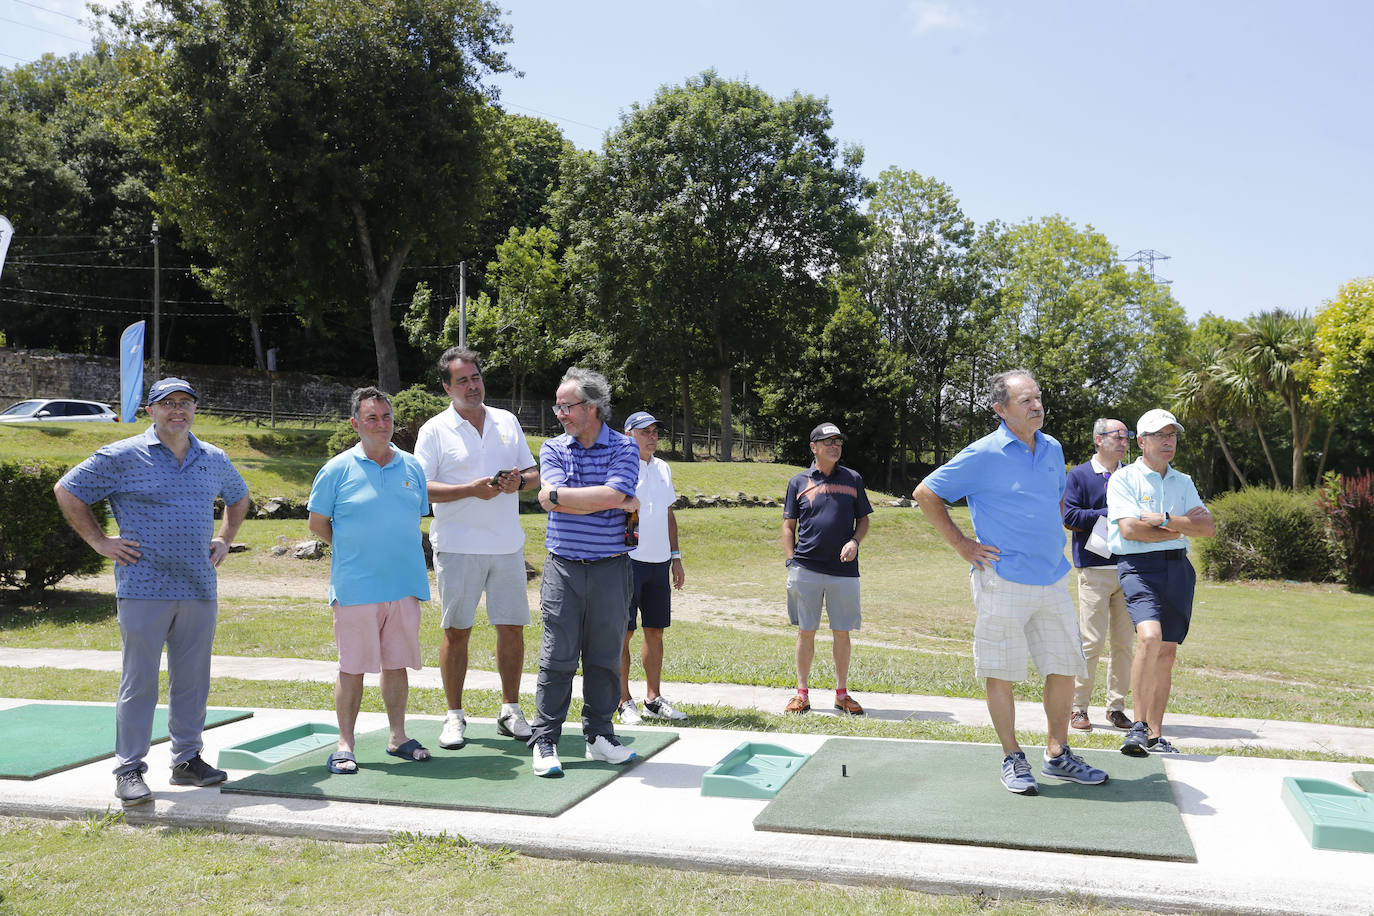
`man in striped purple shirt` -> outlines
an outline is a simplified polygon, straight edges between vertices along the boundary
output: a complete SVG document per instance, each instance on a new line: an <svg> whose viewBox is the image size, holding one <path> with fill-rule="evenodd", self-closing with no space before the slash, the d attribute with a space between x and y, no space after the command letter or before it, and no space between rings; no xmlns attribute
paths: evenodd
<svg viewBox="0 0 1374 916"><path fill-rule="evenodd" d="M572 682L580 660L583 672L583 728L588 759L622 765L636 756L616 739L611 719L620 697L620 657L633 581L626 525L628 513L636 511L639 452L633 440L608 426L611 410L608 381L600 373L575 367L568 370L558 388L553 410L566 433L545 442L540 451L541 506L549 512L546 539L547 555L539 592L545 632L536 690L536 720L531 724L534 773L540 776L562 775L557 747L571 699Z"/></svg>

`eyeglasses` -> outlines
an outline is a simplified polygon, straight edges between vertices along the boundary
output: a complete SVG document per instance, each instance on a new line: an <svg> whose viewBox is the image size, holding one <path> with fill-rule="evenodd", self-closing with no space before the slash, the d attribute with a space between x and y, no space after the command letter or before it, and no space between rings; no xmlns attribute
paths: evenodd
<svg viewBox="0 0 1374 916"><path fill-rule="evenodd" d="M172 410L188 410L194 407L195 401L191 399L178 399L174 400L168 399L164 399L154 403L164 408Z"/></svg>
<svg viewBox="0 0 1374 916"><path fill-rule="evenodd" d="M1135 438L1135 433L1123 430L1101 433L1104 438L1110 438L1120 440L1130 440Z"/></svg>
<svg viewBox="0 0 1374 916"><path fill-rule="evenodd" d="M816 444L821 445L840 447L844 441L836 437L832 437L820 440L816 440Z"/></svg>
<svg viewBox="0 0 1374 916"><path fill-rule="evenodd" d="M1142 437L1153 437L1160 440L1172 440L1176 441L1178 438L1178 432L1155 432L1153 433L1146 433L1142 434Z"/></svg>
<svg viewBox="0 0 1374 916"><path fill-rule="evenodd" d="M552 410L555 416L562 416L571 412L574 407L587 403L586 399L569 404L564 404L556 403L552 406Z"/></svg>

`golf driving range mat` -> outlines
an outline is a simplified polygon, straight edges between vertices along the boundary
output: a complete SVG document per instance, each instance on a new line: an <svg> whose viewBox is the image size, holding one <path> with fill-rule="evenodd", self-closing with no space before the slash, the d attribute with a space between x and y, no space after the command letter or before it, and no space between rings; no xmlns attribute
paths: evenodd
<svg viewBox="0 0 1374 916"><path fill-rule="evenodd" d="M114 706L96 705L29 704L0 711L0 778L31 780L111 756L115 753L116 725ZM253 716L250 710L208 709L205 729ZM157 707L153 715L152 744L168 740L166 707Z"/></svg>
<svg viewBox="0 0 1374 916"><path fill-rule="evenodd" d="M996 747L951 743L833 738L826 742L798 771L753 822L761 830L1047 850L1194 862L1196 857L1159 757L1132 758L1113 751L1076 751L1086 762L1109 772L1108 783L1089 787L1039 774L1044 749L1025 748L1040 788L1038 796L1020 796L1007 791L1000 780L1001 751Z"/></svg>
<svg viewBox="0 0 1374 916"><path fill-rule="evenodd" d="M430 760L409 761L387 755L388 729L357 735L354 749L359 770L351 774L329 774L326 765L332 747L296 756L254 774L221 785L222 792L523 814L555 817L635 766L638 760L619 766L585 759L585 741L578 727L565 731L557 747L564 774L560 777L536 777L531 768L532 751L521 741L499 735L493 723L468 723L464 747L449 751L437 746L442 721L418 721L408 726L409 735L431 750ZM616 737L643 760L677 740L676 732L619 730Z"/></svg>

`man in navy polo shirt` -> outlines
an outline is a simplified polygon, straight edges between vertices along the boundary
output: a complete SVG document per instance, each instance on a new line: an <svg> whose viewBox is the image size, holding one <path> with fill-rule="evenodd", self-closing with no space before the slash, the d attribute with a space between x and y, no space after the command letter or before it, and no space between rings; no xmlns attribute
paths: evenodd
<svg viewBox="0 0 1374 916"><path fill-rule="evenodd" d="M786 588L789 620L798 627L795 660L798 676L798 691L785 707L785 713L804 713L810 711L809 676L814 656L814 641L824 603L832 633L836 683L834 708L842 714L864 715L863 707L847 692L847 677L851 654L850 632L861 625L858 555L860 543L867 534L872 511L860 474L838 464L845 436L835 424L827 422L814 427L810 435L810 448L816 459L810 468L790 479L785 496L782 547L788 573Z"/></svg>
<svg viewBox="0 0 1374 916"><path fill-rule="evenodd" d="M925 478L912 494L928 520L971 567L971 592L977 615L974 633L975 675L985 681L987 707L1003 751L1001 779L1008 791L1033 797L1039 788L1015 732L1014 682L1027 678L1030 658L1044 677L1043 703L1049 736L1041 774L1088 785L1104 784L1109 776L1071 752L1067 737L1075 678L1086 672L1076 613L1066 586L1069 564L1065 557L1061 509L1066 480L1062 446L1041 431L1045 415L1038 384L1026 370L1011 370L992 377L988 399L1001 422L996 430L972 444ZM966 536L953 521L945 504L966 497L977 540Z"/></svg>
<svg viewBox="0 0 1374 916"><path fill-rule="evenodd" d="M190 432L198 398L190 383L170 376L151 385L145 409L154 422L143 434L108 444L71 470L53 487L56 499L69 524L97 553L114 560L118 621L121 635L122 673L116 708L116 795L126 807L149 802L153 797L143 778L158 693L160 658L166 644L169 679L169 729L173 764L171 784L205 786L223 782L227 773L209 766L200 755L210 679L210 660L217 615L217 567L223 562L250 503L247 486L222 450L202 442ZM117 537L104 534L89 506L107 498L119 528ZM214 502L222 496L226 506L218 533L214 534Z"/></svg>
<svg viewBox="0 0 1374 916"><path fill-rule="evenodd" d="M536 719L531 725L532 768L538 776L562 775L557 747L571 699L572 682L580 658L583 674L583 729L588 759L622 765L636 756L616 739L611 719L620 697L620 663L633 581L626 524L627 514L638 509L639 451L633 440L608 426L611 413L609 385L600 373L575 367L566 372L557 390L553 411L566 432L545 442L540 452L540 503L549 513L546 537L547 554L540 589L544 633L536 691Z"/></svg>

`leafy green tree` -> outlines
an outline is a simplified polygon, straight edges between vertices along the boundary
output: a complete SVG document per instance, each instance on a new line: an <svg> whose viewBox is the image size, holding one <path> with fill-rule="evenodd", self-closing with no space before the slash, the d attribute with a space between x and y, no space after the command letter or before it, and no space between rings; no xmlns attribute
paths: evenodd
<svg viewBox="0 0 1374 916"><path fill-rule="evenodd" d="M166 172L158 204L210 253L215 266L208 279L222 294L250 315L285 298L314 320L329 308L354 316L365 302L381 388L398 392L401 377L390 306L402 270L411 254L449 252L471 238L490 200L496 114L488 103L494 92L482 80L510 68L500 47L510 37L495 5L478 0L158 0L139 14L126 7L111 15L121 40L132 47L146 43L147 53L130 56L129 91L141 104L132 120Z"/></svg>
<svg viewBox="0 0 1374 916"><path fill-rule="evenodd" d="M1341 412L1374 402L1374 276L1352 280L1342 285L1336 297L1325 304L1317 314L1315 343L1321 357L1312 375L1312 393L1328 409Z"/></svg>
<svg viewBox="0 0 1374 916"><path fill-rule="evenodd" d="M1251 382L1274 393L1283 403L1289 416L1292 448L1292 488L1299 489L1306 485L1305 453L1322 413L1312 394L1312 378L1320 358L1316 343L1316 322L1307 314L1295 315L1278 309L1250 317L1247 328L1236 340L1237 351L1242 357Z"/></svg>
<svg viewBox="0 0 1374 916"><path fill-rule="evenodd" d="M862 154L856 147L841 149L830 135L831 116L825 101L800 93L778 100L752 85L707 71L679 86L663 86L647 106L633 105L607 139L603 155L571 158L566 189L558 201L558 226L565 235L581 301L615 333L623 362L676 374L683 416L691 422L691 377L700 372L719 386L723 458L732 458L732 378L740 363L784 362L800 345L799 333L830 300L824 283L857 248L863 221L856 204L865 187L858 170Z"/></svg>

